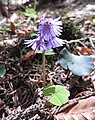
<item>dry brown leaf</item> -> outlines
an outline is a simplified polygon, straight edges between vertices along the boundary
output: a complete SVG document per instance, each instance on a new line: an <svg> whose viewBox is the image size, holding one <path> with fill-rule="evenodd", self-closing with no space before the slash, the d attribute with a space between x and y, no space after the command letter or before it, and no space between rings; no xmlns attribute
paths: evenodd
<svg viewBox="0 0 95 120"><path fill-rule="evenodd" d="M55 120L95 120L95 96L91 96L91 97L81 100L78 100L80 101L76 104L72 105L68 108L63 111L64 112L59 113L53 117L55 117Z"/></svg>
<svg viewBox="0 0 95 120"><path fill-rule="evenodd" d="M13 22L10 22L10 27L12 35L13 34L15 34L15 27Z"/></svg>
<svg viewBox="0 0 95 120"><path fill-rule="evenodd" d="M76 47L78 48L74 48L74 52L77 54L86 55L92 55L93 53L93 49L85 47Z"/></svg>
<svg viewBox="0 0 95 120"><path fill-rule="evenodd" d="M93 50L89 48L82 48L80 52L81 55L92 55L93 54Z"/></svg>
<svg viewBox="0 0 95 120"><path fill-rule="evenodd" d="M27 55L22 56L21 60L27 60L31 58L31 57L35 55L35 52L34 51L30 51L25 54Z"/></svg>
<svg viewBox="0 0 95 120"><path fill-rule="evenodd" d="M23 30L18 29L16 32L17 35L20 36L25 36L30 35L30 31L26 28L21 29Z"/></svg>

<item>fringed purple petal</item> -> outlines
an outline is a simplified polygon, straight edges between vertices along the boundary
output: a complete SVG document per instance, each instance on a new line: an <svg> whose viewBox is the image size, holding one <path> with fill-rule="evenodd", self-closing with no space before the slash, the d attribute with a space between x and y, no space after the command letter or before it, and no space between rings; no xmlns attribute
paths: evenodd
<svg viewBox="0 0 95 120"><path fill-rule="evenodd" d="M39 36L35 39L31 40L25 40L25 44L29 47L32 46L30 47L34 50L40 50L45 52L53 48L55 48L63 45L64 44L63 40L62 40L56 36L62 35L61 34L62 30L62 22L60 21L60 17L59 17L55 19L50 18L46 18L41 21L40 24L40 25L38 29L39 30L38 32Z"/></svg>

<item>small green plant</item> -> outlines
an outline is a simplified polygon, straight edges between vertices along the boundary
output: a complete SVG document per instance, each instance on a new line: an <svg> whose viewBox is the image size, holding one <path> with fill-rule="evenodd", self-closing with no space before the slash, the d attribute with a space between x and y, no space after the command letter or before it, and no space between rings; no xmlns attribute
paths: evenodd
<svg viewBox="0 0 95 120"><path fill-rule="evenodd" d="M0 28L0 33L3 33L4 31L11 32L10 25L10 23L8 23L6 24L1 27ZM14 23L15 28L16 28L21 25L24 21L19 21L21 22Z"/></svg>
<svg viewBox="0 0 95 120"><path fill-rule="evenodd" d="M70 95L69 91L64 88L63 86L59 85L51 85L46 87L46 79L45 62L45 56L48 55L52 55L56 54L52 51L52 48L57 48L55 47L63 46L64 42L62 39L58 38L59 35L61 35L62 29L61 24L62 26L62 22L58 20L61 18L54 19L50 18L44 18L46 19L42 19L42 22L41 20L39 28L39 32L38 37L32 40L25 40L25 44L29 47L31 46L32 49L37 53L42 54L42 68L43 88L44 86L43 92L45 96L51 96L50 101L53 104L57 106L59 106L68 102L68 98ZM79 56L72 54L66 49L66 48L62 50L60 54L62 55L62 58L58 61L62 67L66 69L71 70L73 74L80 76L86 76L90 74L94 68L93 61L93 59L91 57L87 56Z"/></svg>
<svg viewBox="0 0 95 120"><path fill-rule="evenodd" d="M26 12L20 11L15 12L18 14L25 14L23 15L27 16L31 18L35 18L36 17L36 13L35 9L31 8L26 8L25 11Z"/></svg>
<svg viewBox="0 0 95 120"><path fill-rule="evenodd" d="M57 48L55 47L63 46L64 42L62 39L58 38L59 35L61 35L62 29L61 24L62 26L62 22L59 20L60 18L55 19L49 18L44 18L46 19L42 19L40 23L39 29L39 33L36 39L32 40L25 40L25 45L26 43L28 47L32 46L30 47L35 51L40 50L42 53L42 63L43 79L43 85L45 88L46 84L45 69L45 53L49 51L50 50L52 50L52 48ZM49 52L48 54L50 54Z"/></svg>
<svg viewBox="0 0 95 120"><path fill-rule="evenodd" d="M10 31L8 32L12 31L10 29L10 25L8 24L6 24L1 27L0 28L0 32L3 33L3 31Z"/></svg>
<svg viewBox="0 0 95 120"><path fill-rule="evenodd" d="M43 91L44 95L47 96L51 96L50 101L51 103L57 106L60 106L68 102L68 98L70 95L69 91L62 86L60 85L52 85L45 87Z"/></svg>

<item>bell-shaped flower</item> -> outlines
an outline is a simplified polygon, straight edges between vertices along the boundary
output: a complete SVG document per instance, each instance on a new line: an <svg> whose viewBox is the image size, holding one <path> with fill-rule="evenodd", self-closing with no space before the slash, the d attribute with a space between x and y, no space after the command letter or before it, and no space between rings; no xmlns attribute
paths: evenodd
<svg viewBox="0 0 95 120"><path fill-rule="evenodd" d="M26 43L28 47L32 46L30 47L34 50L40 50L45 52L52 49L53 48L55 48L63 45L64 43L62 39L58 38L59 35L61 35L62 29L61 24L62 26L62 22L59 20L60 18L53 19L51 18L44 18L46 19L42 19L40 23L40 25L38 29L38 37L36 39L30 40L25 40L25 45Z"/></svg>

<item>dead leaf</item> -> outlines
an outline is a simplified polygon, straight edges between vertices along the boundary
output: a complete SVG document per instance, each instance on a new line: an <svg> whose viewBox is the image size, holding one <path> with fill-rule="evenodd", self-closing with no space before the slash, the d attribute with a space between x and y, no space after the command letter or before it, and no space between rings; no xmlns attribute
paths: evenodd
<svg viewBox="0 0 95 120"><path fill-rule="evenodd" d="M35 55L35 52L34 51L30 51L25 54L27 55L25 55L20 59L22 60L26 60L31 59L29 58Z"/></svg>
<svg viewBox="0 0 95 120"><path fill-rule="evenodd" d="M80 52L81 55L92 55L93 54L93 50L89 48L82 48Z"/></svg>
<svg viewBox="0 0 95 120"><path fill-rule="evenodd" d="M70 106L62 112L57 114L58 115L53 116L55 117L55 120L95 120L95 96L91 96L91 97L85 99L79 100L79 102L75 104Z"/></svg>
<svg viewBox="0 0 95 120"><path fill-rule="evenodd" d="M13 22L10 22L10 27L12 35L13 34L15 33L15 27Z"/></svg>
<svg viewBox="0 0 95 120"><path fill-rule="evenodd" d="M16 32L17 35L20 36L26 36L30 34L30 30L29 32L27 28L23 28L22 30L18 29Z"/></svg>
<svg viewBox="0 0 95 120"><path fill-rule="evenodd" d="M93 53L93 49L85 47L76 47L78 48L74 48L74 52L77 54L86 55L92 55Z"/></svg>

